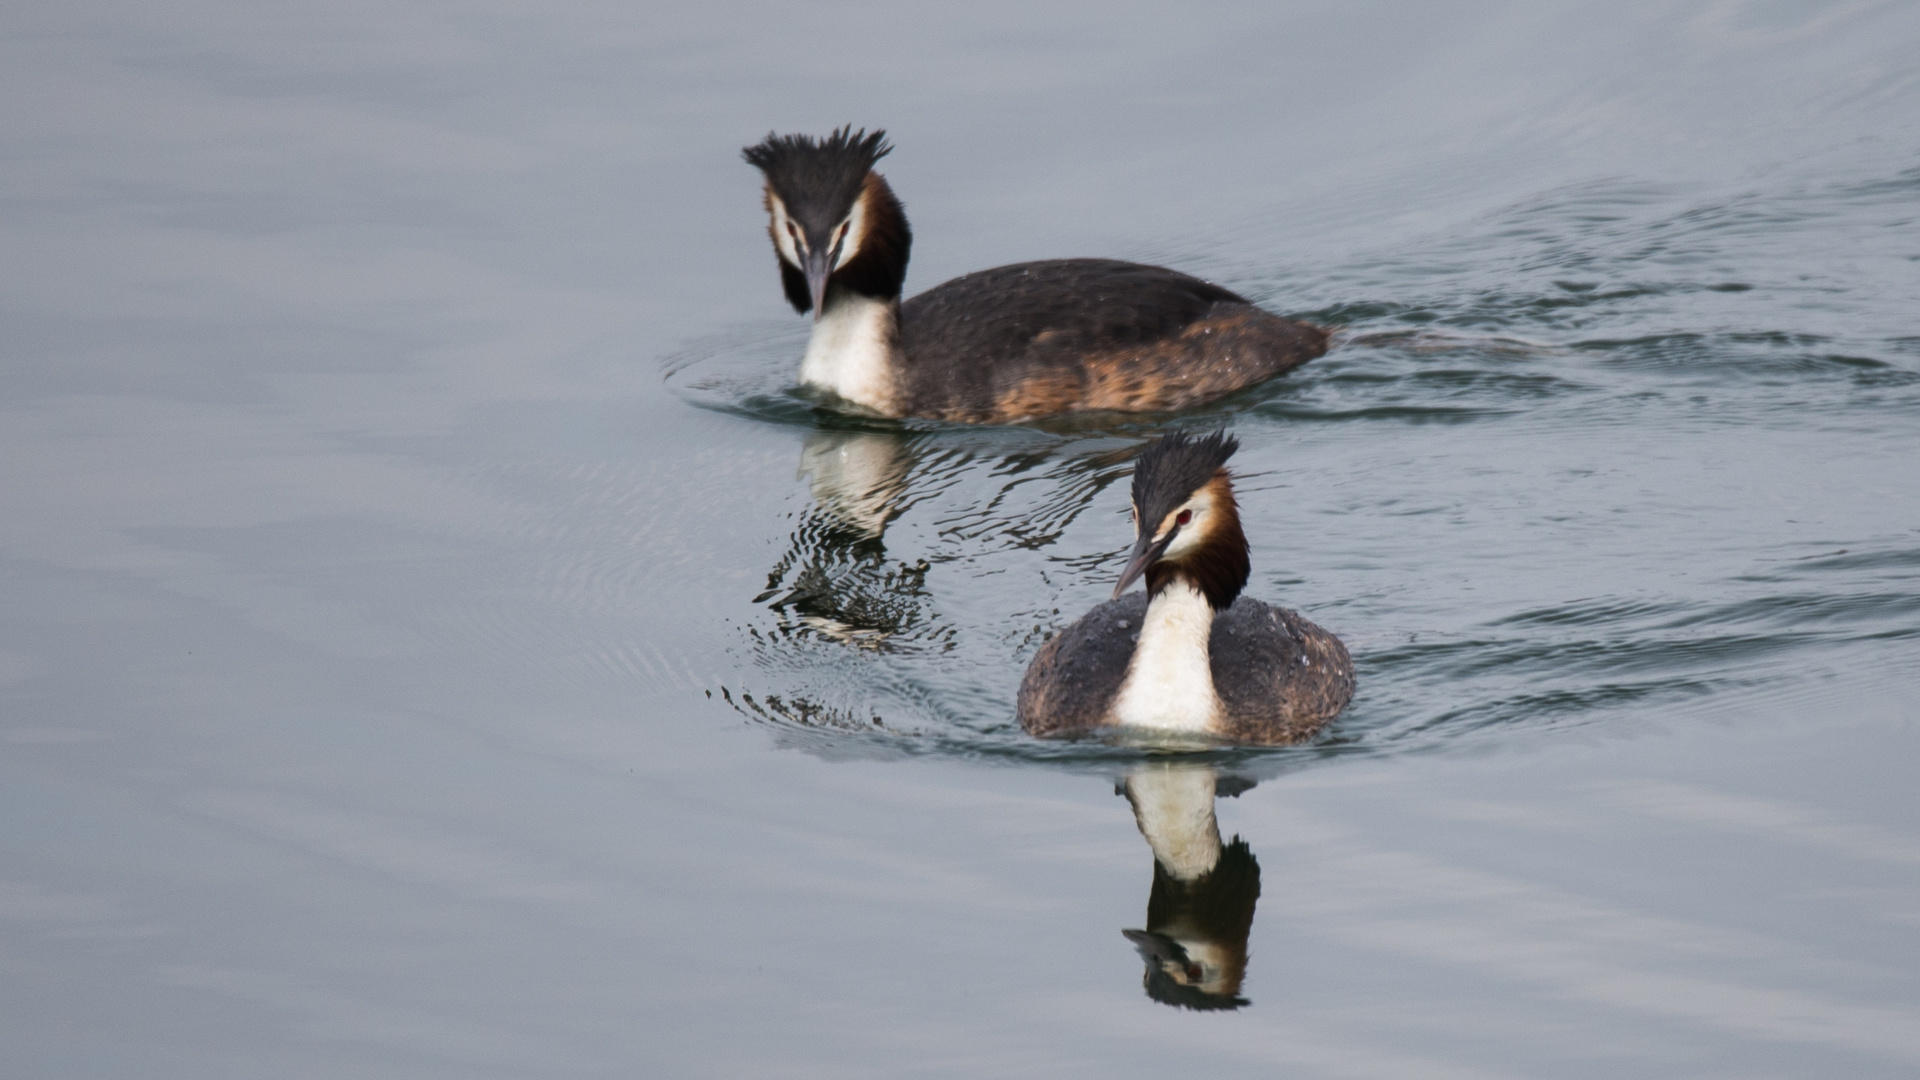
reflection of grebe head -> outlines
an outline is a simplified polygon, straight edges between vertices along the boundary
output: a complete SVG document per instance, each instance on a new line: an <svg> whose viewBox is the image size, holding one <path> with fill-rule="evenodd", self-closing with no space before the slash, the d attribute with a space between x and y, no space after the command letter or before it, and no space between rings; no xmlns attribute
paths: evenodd
<svg viewBox="0 0 1920 1080"><path fill-rule="evenodd" d="M1259 894L1259 867L1247 844L1238 837L1225 846L1217 864L1206 875L1186 883L1172 876L1157 860L1145 930L1122 931L1135 945L1146 964L1144 986L1148 996L1161 1003L1198 1010L1236 1009L1250 1002L1239 995L1247 964L1247 943Z"/></svg>

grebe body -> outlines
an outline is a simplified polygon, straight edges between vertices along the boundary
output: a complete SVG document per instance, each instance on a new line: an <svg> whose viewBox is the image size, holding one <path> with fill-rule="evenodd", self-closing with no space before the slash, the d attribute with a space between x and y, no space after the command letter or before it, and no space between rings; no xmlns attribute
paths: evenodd
<svg viewBox="0 0 1920 1080"><path fill-rule="evenodd" d="M1238 444L1220 433L1196 440L1175 432L1147 447L1136 466L1132 493L1137 542L1112 601L1100 605L1047 642L1032 662L1019 689L1018 710L1022 728L1039 737L1065 737L1111 728L1127 728L1243 743L1275 745L1298 742L1317 732L1350 701L1355 687L1351 657L1338 638L1295 612L1239 595L1249 575L1248 551L1225 462ZM1145 594L1119 595L1141 576L1147 583Z"/></svg>
<svg viewBox="0 0 1920 1080"><path fill-rule="evenodd" d="M765 177L765 205L786 296L797 312L815 312L813 332L801 368L801 382L877 414L976 423L1009 422L1085 410L1174 411L1213 400L1283 373L1326 352L1327 334L1318 327L1274 315L1223 288L1171 269L1109 259L1063 259L1008 265L963 276L901 301L912 236L903 208L873 164L890 151L883 134L838 130L825 139L773 135L743 152Z"/></svg>

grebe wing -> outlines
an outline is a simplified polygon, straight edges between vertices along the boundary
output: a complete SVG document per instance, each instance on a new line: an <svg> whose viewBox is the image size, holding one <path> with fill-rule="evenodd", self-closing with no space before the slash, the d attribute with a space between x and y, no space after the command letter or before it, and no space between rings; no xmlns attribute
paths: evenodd
<svg viewBox="0 0 1920 1080"><path fill-rule="evenodd" d="M1019 691L1018 713L1023 729L1037 736L1072 734L1106 725L1112 701L1127 673L1148 603L1144 592L1136 592L1098 606L1047 641L1028 668Z"/></svg>
<svg viewBox="0 0 1920 1080"><path fill-rule="evenodd" d="M1111 260L1077 259L1018 264L965 275L905 301L900 312L901 380L906 413L969 422L1003 422L1078 410L1171 411L1212 400L1277 375L1324 353L1328 336L1320 328L1272 315L1228 290L1167 268Z"/></svg>
<svg viewBox="0 0 1920 1080"><path fill-rule="evenodd" d="M1210 641L1210 665L1217 692L1228 715L1228 736L1237 741L1277 744L1294 743L1314 734L1352 699L1355 682L1351 658L1341 640L1294 611L1242 596L1226 611L1216 616Z"/></svg>

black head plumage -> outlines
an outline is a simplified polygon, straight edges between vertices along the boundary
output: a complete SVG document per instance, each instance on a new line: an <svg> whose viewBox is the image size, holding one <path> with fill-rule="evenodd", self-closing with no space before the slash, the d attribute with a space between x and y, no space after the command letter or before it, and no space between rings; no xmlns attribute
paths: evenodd
<svg viewBox="0 0 1920 1080"><path fill-rule="evenodd" d="M1157 860L1147 913L1148 930L1122 930L1146 962L1144 984L1147 995L1160 1003L1196 1010L1232 1010L1250 1004L1240 993L1248 957L1247 944L1261 888L1259 866L1247 843L1237 836L1224 847L1213 870L1193 881L1175 880ZM1180 981L1167 969L1169 962L1185 966L1193 961L1186 948L1164 931L1179 925L1185 936L1209 941L1225 962L1214 990L1206 990L1192 980Z"/></svg>
<svg viewBox="0 0 1920 1080"><path fill-rule="evenodd" d="M1222 474L1224 464L1238 448L1237 440L1220 431L1197 438L1182 432L1172 432L1147 447L1136 461L1132 495L1139 525L1135 546L1114 590L1116 599L1133 581L1145 575L1149 595L1156 596L1177 576L1185 578L1205 595L1215 611L1228 609L1244 587L1250 574L1250 561L1230 483L1216 488L1209 517L1191 527L1202 530L1202 542L1176 557L1167 554L1188 524L1181 518L1167 524L1167 517Z"/></svg>
<svg viewBox="0 0 1920 1080"><path fill-rule="evenodd" d="M1238 449L1238 440L1221 430L1198 438L1181 431L1169 432L1145 448L1136 460L1132 486L1132 498L1144 530L1152 530L1166 515L1210 481Z"/></svg>
<svg viewBox="0 0 1920 1080"><path fill-rule="evenodd" d="M787 212L808 229L827 230L838 224L850 211L875 163L891 151L884 130L854 131L849 124L822 138L799 134L779 135L770 132L762 142L742 149L745 160L762 171L769 186L787 208Z"/></svg>

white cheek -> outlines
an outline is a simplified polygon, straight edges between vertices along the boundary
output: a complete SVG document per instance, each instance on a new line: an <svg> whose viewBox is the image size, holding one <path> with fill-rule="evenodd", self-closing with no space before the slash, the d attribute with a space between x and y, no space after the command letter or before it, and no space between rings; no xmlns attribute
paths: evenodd
<svg viewBox="0 0 1920 1080"><path fill-rule="evenodd" d="M858 252L867 230L866 217L866 202L864 194L855 204L845 223L846 231L840 247L840 253L835 265L836 270L850 261Z"/></svg>
<svg viewBox="0 0 1920 1080"><path fill-rule="evenodd" d="M1210 524L1208 518L1212 508L1212 499L1204 490L1187 503L1184 509L1191 512L1190 520L1179 527L1180 531L1166 550L1163 558L1176 558L1199 546Z"/></svg>
<svg viewBox="0 0 1920 1080"><path fill-rule="evenodd" d="M796 268L801 268L804 264L794 237L795 227L789 217L781 200L769 192L768 198L773 227L774 239L778 253L787 262Z"/></svg>
<svg viewBox="0 0 1920 1080"><path fill-rule="evenodd" d="M1201 538L1200 526L1201 516L1197 516L1181 529L1167 549L1163 558L1176 558L1193 549L1199 545Z"/></svg>

